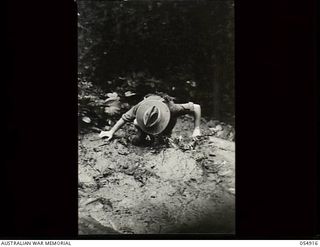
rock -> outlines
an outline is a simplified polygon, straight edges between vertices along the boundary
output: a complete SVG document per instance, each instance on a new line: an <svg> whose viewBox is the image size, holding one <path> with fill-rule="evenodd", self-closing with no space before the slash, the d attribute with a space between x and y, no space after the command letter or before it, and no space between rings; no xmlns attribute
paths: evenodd
<svg viewBox="0 0 320 247"><path fill-rule="evenodd" d="M92 177L85 173L80 173L78 177L79 184L80 183L84 183L86 184L95 183L94 179Z"/></svg>
<svg viewBox="0 0 320 247"><path fill-rule="evenodd" d="M78 197L85 197L86 195L83 191L79 190L78 191Z"/></svg>
<svg viewBox="0 0 320 247"><path fill-rule="evenodd" d="M90 176L84 172L83 172L78 175L78 180L79 186L83 188L94 187L96 186L96 183L94 179Z"/></svg>
<svg viewBox="0 0 320 247"><path fill-rule="evenodd" d="M228 190L231 194L235 194L235 188L229 188Z"/></svg>
<svg viewBox="0 0 320 247"><path fill-rule="evenodd" d="M95 234L95 235L102 234L119 234L121 233L117 231L112 228L104 226L90 216L86 216L88 217L83 217L79 218L78 227L79 230L78 231L80 235L84 235Z"/></svg>
<svg viewBox="0 0 320 247"><path fill-rule="evenodd" d="M220 138L225 139L224 136L225 136L225 132L221 130L217 132L216 136Z"/></svg>

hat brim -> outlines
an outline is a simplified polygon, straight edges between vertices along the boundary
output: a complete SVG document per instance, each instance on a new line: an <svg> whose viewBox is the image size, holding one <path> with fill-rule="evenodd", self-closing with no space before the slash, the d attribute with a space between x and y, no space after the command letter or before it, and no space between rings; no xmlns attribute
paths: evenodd
<svg viewBox="0 0 320 247"><path fill-rule="evenodd" d="M140 128L145 132L149 134L155 135L159 134L164 131L168 124L170 120L170 111L167 105L164 103L158 100L144 100L139 106L137 110L136 115L137 122ZM147 109L153 106L155 106L159 108L160 112L160 117L161 115L159 122L153 126L148 128L144 125L143 116Z"/></svg>

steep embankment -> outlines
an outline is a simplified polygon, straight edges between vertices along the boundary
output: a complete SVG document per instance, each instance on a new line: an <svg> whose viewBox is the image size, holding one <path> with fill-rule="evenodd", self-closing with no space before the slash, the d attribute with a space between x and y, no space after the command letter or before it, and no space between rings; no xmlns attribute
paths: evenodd
<svg viewBox="0 0 320 247"><path fill-rule="evenodd" d="M134 127L130 125L119 131L115 139L109 142L97 138L96 133L80 136L79 143L79 234L152 233L233 233L235 226L235 151L234 142L215 137L214 134L224 138L233 139L233 132L231 128L226 126L222 129L218 126L214 128L215 122L202 121L202 131L205 136L195 143L188 137L192 132L192 119L185 117L178 121L169 146L138 147L132 146L129 140L134 131Z"/></svg>

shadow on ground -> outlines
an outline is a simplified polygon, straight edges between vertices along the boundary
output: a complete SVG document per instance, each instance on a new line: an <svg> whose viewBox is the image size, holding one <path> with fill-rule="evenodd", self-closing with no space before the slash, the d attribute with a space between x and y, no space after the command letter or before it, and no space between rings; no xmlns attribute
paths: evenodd
<svg viewBox="0 0 320 247"><path fill-rule="evenodd" d="M234 142L215 137L212 133L212 128L208 122L202 121L202 129L205 136L195 144L187 146L191 141L189 137L192 127L192 120L186 117L179 120L171 140L180 140L168 146L135 147L130 144L130 134L134 133L134 127L129 125L119 132L116 138L110 142L97 139L97 134L93 133L80 136L79 143L79 234L154 234L177 233L213 233L230 234L234 233L235 225L235 157Z"/></svg>

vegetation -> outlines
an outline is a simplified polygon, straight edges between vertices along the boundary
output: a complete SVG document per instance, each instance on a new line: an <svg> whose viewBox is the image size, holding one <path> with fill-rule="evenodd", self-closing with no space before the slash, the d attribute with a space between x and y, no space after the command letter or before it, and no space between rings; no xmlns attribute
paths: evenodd
<svg viewBox="0 0 320 247"><path fill-rule="evenodd" d="M234 124L234 11L233 1L204 1L200 0L190 1L92 1L78 0L78 56L79 90L79 115L85 124L94 124L98 126L105 124L110 124L132 105L138 102L145 94L158 91L167 93L176 98L176 102L184 102L193 101L201 104L204 117L224 121L230 124Z"/></svg>

